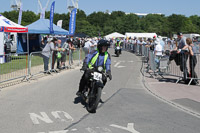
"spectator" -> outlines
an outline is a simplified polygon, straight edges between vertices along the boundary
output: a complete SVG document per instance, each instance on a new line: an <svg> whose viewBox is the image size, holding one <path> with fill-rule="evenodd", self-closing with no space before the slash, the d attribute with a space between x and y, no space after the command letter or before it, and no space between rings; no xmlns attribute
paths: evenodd
<svg viewBox="0 0 200 133"><path fill-rule="evenodd" d="M169 59L170 61L174 59L177 65L180 65L180 69L183 73L183 80L186 81L187 81L188 71L186 63L188 58L188 54L186 54L188 51L188 46L186 42L186 38L182 36L184 35L183 34L179 32L180 33L177 33L178 38L176 39L178 40L176 48L172 51Z"/></svg>
<svg viewBox="0 0 200 133"><path fill-rule="evenodd" d="M76 38L77 44L77 48L80 48L81 47L81 43L80 38Z"/></svg>
<svg viewBox="0 0 200 133"><path fill-rule="evenodd" d="M58 48L57 44L57 40L58 39L54 38L53 39L51 42L52 48L53 46L52 52L53 50L52 59L52 71L54 72L58 72L55 68L54 70L54 66L57 59L57 51L59 51ZM57 67L58 67L58 66L57 65Z"/></svg>
<svg viewBox="0 0 200 133"><path fill-rule="evenodd" d="M161 36L158 36L157 41L159 41L161 46L163 47L163 51L164 50L165 44L165 40L164 42Z"/></svg>
<svg viewBox="0 0 200 133"><path fill-rule="evenodd" d="M85 53L85 57L89 54L91 47L95 47L94 46L91 41L93 41L89 38L88 37L87 41L84 46L83 49Z"/></svg>
<svg viewBox="0 0 200 133"><path fill-rule="evenodd" d="M162 55L163 51L163 48L161 44L159 43L161 42L157 42L155 48L154 52L155 54L155 61L157 64L158 69L159 68L160 60L163 54Z"/></svg>
<svg viewBox="0 0 200 133"><path fill-rule="evenodd" d="M75 49L75 48L71 40L68 41L69 49L69 64L73 64L73 53Z"/></svg>
<svg viewBox="0 0 200 133"><path fill-rule="evenodd" d="M61 42L62 44L61 40L57 40L57 50L58 48L56 56L57 58L57 69L59 69L60 71L61 67L61 60L62 56L61 51Z"/></svg>
<svg viewBox="0 0 200 133"><path fill-rule="evenodd" d="M173 44L174 46L173 41L173 40L169 38L168 37L167 42L164 48L165 51L172 51L174 49Z"/></svg>
<svg viewBox="0 0 200 133"><path fill-rule="evenodd" d="M61 65L62 69L65 69L66 68L65 64L66 60L67 52L69 52L69 46L68 41L70 40L68 40L62 45L61 52L61 56L62 54L61 61Z"/></svg>
<svg viewBox="0 0 200 133"><path fill-rule="evenodd" d="M56 42L55 38L54 40L51 40L51 38L49 38L47 43L43 49L42 51L42 55L44 64L44 73L50 74L48 66L49 62L49 60L51 53L55 50L54 47L54 43Z"/></svg>
<svg viewBox="0 0 200 133"><path fill-rule="evenodd" d="M193 43L192 44L192 40L189 38L187 38L186 41L187 42L190 56L189 60L190 74L191 79L192 78L196 78L192 80L192 84L196 85L197 84L199 83L197 79L198 78L196 72L195 71L195 67L197 63L197 59L196 56L197 50Z"/></svg>

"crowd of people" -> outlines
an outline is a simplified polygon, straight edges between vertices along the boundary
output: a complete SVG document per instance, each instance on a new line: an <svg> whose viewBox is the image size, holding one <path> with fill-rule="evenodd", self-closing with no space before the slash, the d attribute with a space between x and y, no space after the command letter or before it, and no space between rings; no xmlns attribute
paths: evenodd
<svg viewBox="0 0 200 133"><path fill-rule="evenodd" d="M185 83L189 83L190 79L194 78L191 83L192 84L197 84L199 83L197 79L198 79L197 75L195 71L195 67L197 63L197 55L199 52L198 45L194 44L196 43L196 39L194 38L188 38L184 37L182 33L180 32L178 33L177 34L177 38L169 38L165 40L163 40L161 36L154 36L151 38L139 38L135 37L131 38L132 37L122 39L118 38L113 40L111 38L110 43L114 45L120 41L123 48L124 49L130 49L134 51L138 50L140 51L137 52L142 53L142 49L140 46L148 47L154 53L155 57L155 61L157 65L157 68L159 68L160 59L164 57L168 56L169 60L168 65L173 59L178 67L179 65L180 67L180 71L183 72L183 80ZM188 57L189 59L189 69L188 71L187 65ZM136 48L139 47L139 49Z"/></svg>
<svg viewBox="0 0 200 133"><path fill-rule="evenodd" d="M97 48L97 42L98 42L100 38L94 37L96 38L75 38L71 37L59 39L60 38L52 37L44 36L43 38L42 36L41 44L42 54L44 65L44 73L50 74L52 72L58 72L58 70L64 69L67 67L66 64L66 57L69 56L69 64L73 64L73 56L74 50L76 50L78 48L82 48L85 54L86 57L88 53L89 53ZM51 69L51 71L49 71L49 64L50 58L52 58ZM55 69L55 65L56 63L56 67Z"/></svg>
<svg viewBox="0 0 200 133"><path fill-rule="evenodd" d="M136 52L136 45L138 46L142 46L147 47L154 52L155 57L155 61L158 65L157 66L159 67L159 60L164 56L169 56L169 64L173 59L178 67L180 65L180 69L183 73L183 80L188 83L188 77L198 79L197 75L195 71L195 67L197 63L197 59L196 54L199 53L198 49L196 48L194 44L195 40L190 39L192 38L187 38L183 36L183 34L179 32L177 35L177 38L169 38L165 40L162 39L161 36L154 36L151 38L139 38L135 37L131 38L132 37L126 38L116 38L114 39L112 38L107 41L110 43L110 47L111 47L115 48L116 44L124 49L131 49ZM66 56L69 55L69 63L73 65L73 53L76 48L82 48L86 56L92 51L96 50L98 42L101 38L93 37L95 38L66 38L66 41L61 41L60 39L43 37L42 41L41 43L43 48L42 53L44 64L44 72L49 74L50 73L48 65L51 54L52 52L52 58L51 71L55 71L66 68ZM187 61L189 57L189 72L186 63ZM198 84L198 80L193 80L193 84ZM142 48L141 50L139 47L139 53L141 53ZM57 62L56 69L54 68L55 64Z"/></svg>

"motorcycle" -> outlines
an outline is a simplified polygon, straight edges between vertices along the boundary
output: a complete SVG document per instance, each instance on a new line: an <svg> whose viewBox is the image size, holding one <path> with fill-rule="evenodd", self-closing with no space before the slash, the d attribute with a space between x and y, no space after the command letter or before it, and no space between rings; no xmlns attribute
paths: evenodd
<svg viewBox="0 0 200 133"><path fill-rule="evenodd" d="M101 99L101 96L102 90L104 86L102 79L103 74L104 75L106 76L107 75L103 72L103 68L104 67L100 66L95 70L90 70L91 72L90 77L88 81L87 85L85 85L85 89L84 89L82 94L81 95L81 96L84 101L86 105L86 110L91 113L95 113L99 103Z"/></svg>
<svg viewBox="0 0 200 133"><path fill-rule="evenodd" d="M116 46L115 49L115 53L118 58L121 53L121 49L120 46Z"/></svg>

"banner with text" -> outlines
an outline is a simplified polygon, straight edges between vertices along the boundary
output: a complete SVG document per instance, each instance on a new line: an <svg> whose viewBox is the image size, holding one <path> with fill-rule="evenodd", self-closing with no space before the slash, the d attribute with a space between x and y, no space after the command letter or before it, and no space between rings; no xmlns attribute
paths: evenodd
<svg viewBox="0 0 200 133"><path fill-rule="evenodd" d="M53 28L53 23L54 13L55 5L55 1L51 4L50 13L50 33L54 33Z"/></svg>
<svg viewBox="0 0 200 133"><path fill-rule="evenodd" d="M74 8L71 13L70 17L69 30L69 35L74 35L76 26L76 16L77 8Z"/></svg>

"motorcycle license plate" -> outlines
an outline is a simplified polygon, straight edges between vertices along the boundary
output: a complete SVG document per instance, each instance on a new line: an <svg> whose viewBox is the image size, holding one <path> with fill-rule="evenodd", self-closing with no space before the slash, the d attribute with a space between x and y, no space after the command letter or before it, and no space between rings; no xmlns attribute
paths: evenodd
<svg viewBox="0 0 200 133"><path fill-rule="evenodd" d="M120 48L121 47L117 47L118 51Z"/></svg>
<svg viewBox="0 0 200 133"><path fill-rule="evenodd" d="M97 72L94 72L94 77L92 77L96 80L102 80L102 74Z"/></svg>

